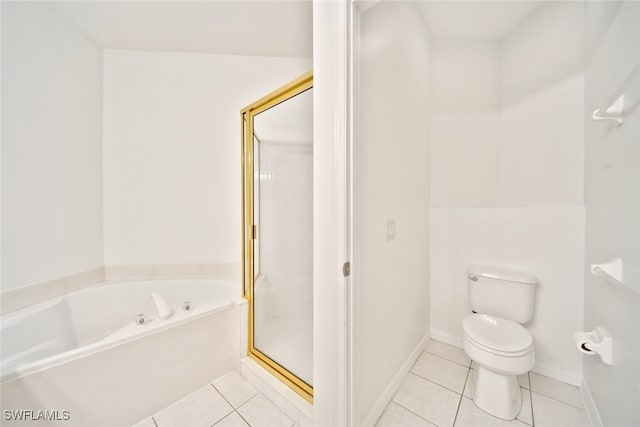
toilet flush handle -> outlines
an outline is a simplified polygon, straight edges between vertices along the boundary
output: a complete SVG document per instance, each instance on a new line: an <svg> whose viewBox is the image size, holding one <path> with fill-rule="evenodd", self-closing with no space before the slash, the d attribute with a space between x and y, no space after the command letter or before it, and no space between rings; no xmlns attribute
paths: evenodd
<svg viewBox="0 0 640 427"><path fill-rule="evenodd" d="M469 274L468 277L470 280L476 282L474 281L478 281L478 277L474 275Z"/></svg>

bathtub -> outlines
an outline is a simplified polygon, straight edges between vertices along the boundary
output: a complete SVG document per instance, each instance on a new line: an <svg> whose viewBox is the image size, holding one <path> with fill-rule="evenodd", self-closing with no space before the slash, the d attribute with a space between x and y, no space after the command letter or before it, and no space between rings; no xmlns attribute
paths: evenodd
<svg viewBox="0 0 640 427"><path fill-rule="evenodd" d="M103 283L3 316L1 322L0 390L2 394L2 425L11 425L19 410L48 411L47 415L69 420L51 422L57 425L129 426L230 370L238 369L241 349L240 284L214 280L156 280L133 282ZM174 313L167 319L160 319L151 292L161 295ZM43 425L42 420L34 420L33 425ZM29 425L23 421L15 421L15 425Z"/></svg>

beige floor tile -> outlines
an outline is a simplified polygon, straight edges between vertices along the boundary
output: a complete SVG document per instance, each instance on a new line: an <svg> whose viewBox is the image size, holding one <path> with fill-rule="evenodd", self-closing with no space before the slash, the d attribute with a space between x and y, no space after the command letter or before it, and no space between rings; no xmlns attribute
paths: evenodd
<svg viewBox="0 0 640 427"><path fill-rule="evenodd" d="M439 426L451 426L454 420L458 404L461 397L460 395L446 388L418 376L410 373L406 378L393 400L397 404L424 418L430 422Z"/></svg>
<svg viewBox="0 0 640 427"><path fill-rule="evenodd" d="M402 407L393 402L391 402L376 425L376 427L436 427L435 425L427 421L421 417Z"/></svg>
<svg viewBox="0 0 640 427"><path fill-rule="evenodd" d="M234 408L236 409L253 397L258 393L257 389L250 383L244 379L241 375L234 371L232 371L213 381L213 385Z"/></svg>
<svg viewBox="0 0 640 427"><path fill-rule="evenodd" d="M462 393L464 388L465 382L469 369L458 364L426 352L421 354L411 371L415 374L448 388L458 393Z"/></svg>
<svg viewBox="0 0 640 427"><path fill-rule="evenodd" d="M469 367L471 363L471 359L467 356L463 349L447 344L443 343L439 341L431 340L425 351L432 354L442 357L451 361L462 365L466 367Z"/></svg>
<svg viewBox="0 0 640 427"><path fill-rule="evenodd" d="M527 425L516 419L508 421L490 415L478 408L471 399L463 398L460 405L456 419L455 424L456 427L525 427Z"/></svg>
<svg viewBox="0 0 640 427"><path fill-rule="evenodd" d="M531 396L530 391L524 388L521 388L522 398L522 407L520 412L517 417L517 419L529 425L533 425L532 413Z"/></svg>
<svg viewBox="0 0 640 427"><path fill-rule="evenodd" d="M580 392L577 387L534 373L530 373L531 391L547 396L579 408L584 408L583 402Z"/></svg>
<svg viewBox="0 0 640 427"><path fill-rule="evenodd" d="M153 417L148 417L132 426L133 427L156 427L156 425L152 418Z"/></svg>
<svg viewBox="0 0 640 427"><path fill-rule="evenodd" d="M259 394L244 404L237 410L244 420L248 422L251 427L290 427L295 423L290 419L262 394Z"/></svg>
<svg viewBox="0 0 640 427"><path fill-rule="evenodd" d="M536 427L584 427L590 425L588 418L585 411L581 409L535 392L531 392L532 398L533 416Z"/></svg>
<svg viewBox="0 0 640 427"><path fill-rule="evenodd" d="M209 427L217 422L233 411L233 409L215 389L210 385L206 386L175 402L157 413L153 416L159 427L178 427L182 426L199 427Z"/></svg>
<svg viewBox="0 0 640 427"><path fill-rule="evenodd" d="M213 427L247 427L249 426L236 411L235 411L216 423Z"/></svg>

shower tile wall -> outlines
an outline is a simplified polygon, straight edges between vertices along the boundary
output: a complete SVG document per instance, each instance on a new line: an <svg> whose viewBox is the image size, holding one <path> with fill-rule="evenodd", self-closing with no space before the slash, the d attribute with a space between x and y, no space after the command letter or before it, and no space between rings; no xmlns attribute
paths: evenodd
<svg viewBox="0 0 640 427"><path fill-rule="evenodd" d="M260 181L261 199L268 202L261 203L261 213L260 236L261 274L266 277L267 290L265 303L266 317L272 318L293 317L310 317L312 312L312 255L313 243L312 198L313 194L312 181L312 147L311 143L291 145L266 141L261 144L261 174Z"/></svg>
<svg viewBox="0 0 640 427"><path fill-rule="evenodd" d="M312 322L313 284L313 154L312 136L299 129L283 126L260 126L259 171L259 212L258 231L259 277L254 287L255 292L254 309L255 319L254 346L311 385L313 375L312 352L313 345Z"/></svg>
<svg viewBox="0 0 640 427"><path fill-rule="evenodd" d="M583 194L583 103L584 81L582 66L584 47L576 33L583 34L583 4L555 2L542 4L510 33L498 40L435 40L432 85L436 88L431 130L432 157L431 202L431 329L433 338L460 345L462 318L469 312L465 270L471 262L532 271L539 276L534 320L528 326L535 338L537 371L564 381L579 383L581 376L581 357L575 350L571 334L582 327L584 217Z"/></svg>

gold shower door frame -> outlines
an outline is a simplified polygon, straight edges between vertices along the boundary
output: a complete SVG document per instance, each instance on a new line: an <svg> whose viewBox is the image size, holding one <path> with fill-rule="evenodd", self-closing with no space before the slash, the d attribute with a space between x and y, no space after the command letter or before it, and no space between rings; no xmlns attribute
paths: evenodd
<svg viewBox="0 0 640 427"><path fill-rule="evenodd" d="M253 120L254 116L313 87L313 73L310 71L282 87L276 90L241 110L242 169L243 205L243 237L242 241L243 259L243 295L248 301L248 356L277 377L306 400L313 404L313 387L302 380L271 358L254 347L254 300L253 296L254 280L254 242L256 238L256 229L254 219L254 183Z"/></svg>

